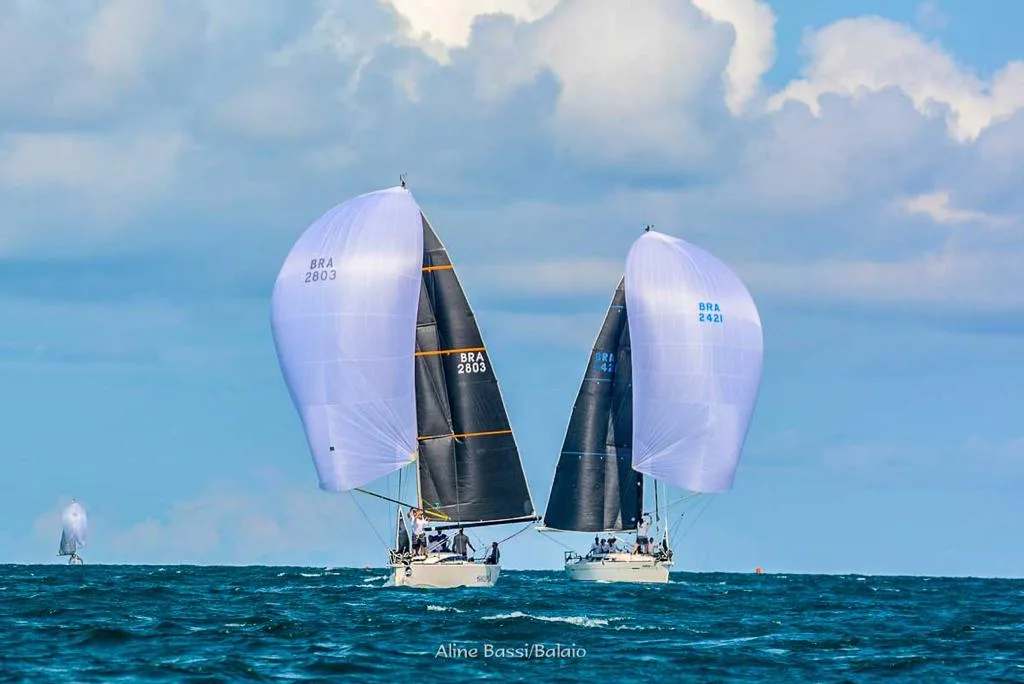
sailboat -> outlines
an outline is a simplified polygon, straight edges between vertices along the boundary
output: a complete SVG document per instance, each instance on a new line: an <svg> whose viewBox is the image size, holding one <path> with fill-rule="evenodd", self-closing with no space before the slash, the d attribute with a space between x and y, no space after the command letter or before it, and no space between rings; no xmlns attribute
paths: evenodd
<svg viewBox="0 0 1024 684"><path fill-rule="evenodd" d="M87 515L84 507L73 499L71 503L63 510L62 517L63 528L60 540L58 556L69 556L69 565L80 565L84 562L77 552L81 547L85 546L87 537Z"/></svg>
<svg viewBox="0 0 1024 684"><path fill-rule="evenodd" d="M484 563L448 546L447 530L537 521L536 513L518 450L486 346L447 251L403 180L401 186L364 194L334 207L307 229L292 248L278 276L272 298L272 328L282 372L300 416L322 489L333 492L351 491L385 500L397 506L396 542L387 555L393 584L431 587L494 586L501 570L496 552ZM397 473L399 494L393 497L365 488ZM423 531L410 539L405 517L415 511ZM415 503L402 500L402 483L415 482Z"/></svg>
<svg viewBox="0 0 1024 684"><path fill-rule="evenodd" d="M598 534L589 553L565 552L565 571L574 580L657 583L667 582L674 555L670 542L667 487L671 485L697 493L715 493L730 490L752 416L761 377L763 346L760 318L748 290L728 266L709 253L682 240L648 229L629 249L625 276L620 280L593 349L572 413L556 468L541 531L593 532ZM616 538L599 539L608 534L636 534L636 543L623 547ZM645 512L645 484L650 483L653 511Z"/></svg>

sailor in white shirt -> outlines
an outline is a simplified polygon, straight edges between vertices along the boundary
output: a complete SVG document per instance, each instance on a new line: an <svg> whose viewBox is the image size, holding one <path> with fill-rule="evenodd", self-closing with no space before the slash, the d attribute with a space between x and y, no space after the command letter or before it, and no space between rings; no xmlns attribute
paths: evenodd
<svg viewBox="0 0 1024 684"><path fill-rule="evenodd" d="M637 531L636 543L633 553L649 554L649 548L650 514L643 514L638 524Z"/></svg>
<svg viewBox="0 0 1024 684"><path fill-rule="evenodd" d="M422 555L427 555L427 546L425 529L426 521L423 512L419 509L412 509L409 514L412 519L414 524L413 553L416 554L422 549Z"/></svg>
<svg viewBox="0 0 1024 684"><path fill-rule="evenodd" d="M600 553L602 553L600 541L598 536L595 536L593 545L591 547L588 553L588 556L594 556Z"/></svg>

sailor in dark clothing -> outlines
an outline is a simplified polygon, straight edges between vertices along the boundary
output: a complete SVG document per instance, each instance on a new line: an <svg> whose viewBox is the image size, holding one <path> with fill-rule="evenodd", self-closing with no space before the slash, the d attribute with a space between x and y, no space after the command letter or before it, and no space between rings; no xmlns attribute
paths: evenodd
<svg viewBox="0 0 1024 684"><path fill-rule="evenodd" d="M468 537L461 528L460 528L452 540L452 548L453 552L460 555L464 558L467 556L467 547L475 552L475 548L471 543Z"/></svg>
<svg viewBox="0 0 1024 684"><path fill-rule="evenodd" d="M486 564L498 565L500 558L500 553L497 542L492 542L492 547L490 553L485 561L485 565Z"/></svg>

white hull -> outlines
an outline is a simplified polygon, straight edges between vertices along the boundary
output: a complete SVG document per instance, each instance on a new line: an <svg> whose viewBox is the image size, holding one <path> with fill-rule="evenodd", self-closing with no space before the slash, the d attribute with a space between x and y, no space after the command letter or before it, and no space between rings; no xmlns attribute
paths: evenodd
<svg viewBox="0 0 1024 684"><path fill-rule="evenodd" d="M582 581L647 583L667 583L669 579L669 571L672 561L656 561L653 557L623 553L615 553L591 558L578 558L566 562L565 569L570 580Z"/></svg>
<svg viewBox="0 0 1024 684"><path fill-rule="evenodd" d="M500 565L488 565L466 561L453 554L432 554L423 559L418 557L408 564L396 564L391 566L394 571L392 581L395 586L411 586L428 588L493 587L499 578Z"/></svg>

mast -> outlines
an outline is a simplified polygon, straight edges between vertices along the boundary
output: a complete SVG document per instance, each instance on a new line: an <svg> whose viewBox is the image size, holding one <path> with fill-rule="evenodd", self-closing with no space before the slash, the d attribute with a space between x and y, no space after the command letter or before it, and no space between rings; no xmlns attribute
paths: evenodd
<svg viewBox="0 0 1024 684"><path fill-rule="evenodd" d="M668 508L669 498L668 494L667 483L663 483L664 491L664 522L663 536L666 548L671 548L669 537L671 527L668 512Z"/></svg>
<svg viewBox="0 0 1024 684"><path fill-rule="evenodd" d="M629 329L623 281L620 280L611 300L607 314L593 346L571 415L555 472L544 521L547 528L571 531L606 532L635 530L643 509L643 476L632 468L632 368Z"/></svg>
<svg viewBox="0 0 1024 684"><path fill-rule="evenodd" d="M656 479L654 482L654 500L655 516L656 528L660 527L661 521L660 507L659 502L659 497L658 482Z"/></svg>
<svg viewBox="0 0 1024 684"><path fill-rule="evenodd" d="M447 516L446 525L433 528L468 527L537 520L517 447L492 365L473 313L447 251L425 216L421 214L423 234L422 283L416 329L416 394L419 454L416 460L418 499L423 509Z"/></svg>

